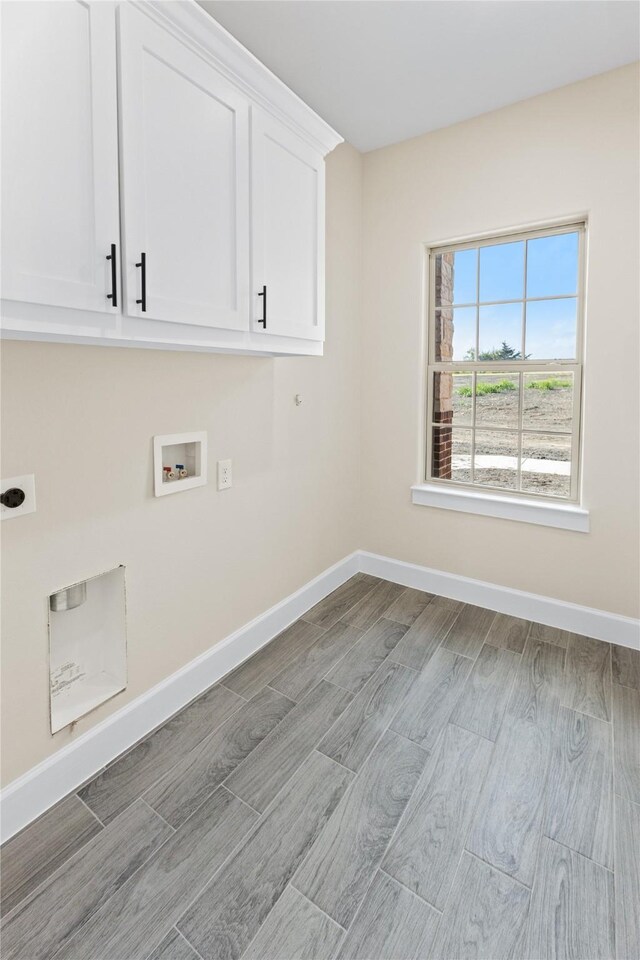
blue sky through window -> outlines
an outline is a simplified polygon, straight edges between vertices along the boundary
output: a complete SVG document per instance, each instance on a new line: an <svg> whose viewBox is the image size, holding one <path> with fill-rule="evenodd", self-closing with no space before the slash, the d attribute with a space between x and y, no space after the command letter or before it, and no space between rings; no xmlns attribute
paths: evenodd
<svg viewBox="0 0 640 960"><path fill-rule="evenodd" d="M527 297L551 297L576 293L578 280L578 233L571 233L538 238L528 241L527 262Z"/></svg>
<svg viewBox="0 0 640 960"><path fill-rule="evenodd" d="M479 345L480 355L500 348L504 341L517 351L521 351L522 345L522 302L510 304L502 304L490 306L481 306L479 310Z"/></svg>
<svg viewBox="0 0 640 960"><path fill-rule="evenodd" d="M480 251L480 302L515 299L521 299L524 295L524 241L482 247Z"/></svg>
<svg viewBox="0 0 640 960"><path fill-rule="evenodd" d="M460 304L469 303L475 303L477 299L477 265L478 249L468 249L467 250L457 251L454 255L454 286L453 301Z"/></svg>
<svg viewBox="0 0 640 960"><path fill-rule="evenodd" d="M525 352L533 359L573 359L576 355L576 318L577 302L575 298L567 299L534 301L527 304L526 328L526 343Z"/></svg>
<svg viewBox="0 0 640 960"><path fill-rule="evenodd" d="M467 359L468 351L472 350L475 351L476 341L476 307L462 307L453 309L453 360L462 360Z"/></svg>
<svg viewBox="0 0 640 960"><path fill-rule="evenodd" d="M517 352L522 350L523 301L526 293L526 334L525 355L532 359L573 359L576 355L577 299L579 238L577 231L460 250L454 253L453 304L479 304L477 311L480 354L499 349L504 341ZM457 307L454 311L453 360L469 359L469 352L475 349L476 307ZM521 301L508 304L487 304L504 300Z"/></svg>

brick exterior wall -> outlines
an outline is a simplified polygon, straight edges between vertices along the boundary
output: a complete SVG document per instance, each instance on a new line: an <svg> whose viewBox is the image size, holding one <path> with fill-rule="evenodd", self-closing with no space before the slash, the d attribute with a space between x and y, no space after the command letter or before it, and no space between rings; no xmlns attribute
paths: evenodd
<svg viewBox="0 0 640 960"><path fill-rule="evenodd" d="M453 380L452 374L437 372L434 375L434 391L433 422L444 426L434 429L432 453L432 475L438 478L451 479L452 429L445 425L453 422L453 406L452 402ZM435 329L435 347L437 360L451 360L453 353L453 295L454 253L446 253L436 257L435 282L435 300L436 306Z"/></svg>

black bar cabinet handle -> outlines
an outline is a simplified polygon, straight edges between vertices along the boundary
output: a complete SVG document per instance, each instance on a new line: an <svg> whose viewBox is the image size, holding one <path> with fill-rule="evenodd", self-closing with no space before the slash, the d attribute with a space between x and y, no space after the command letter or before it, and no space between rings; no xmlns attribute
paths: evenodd
<svg viewBox="0 0 640 960"><path fill-rule="evenodd" d="M111 244L110 247L111 253L105 258L111 262L111 293L107 294L107 298L112 300L112 306L117 308L117 282L116 259L116 244Z"/></svg>
<svg viewBox="0 0 640 960"><path fill-rule="evenodd" d="M260 319L256 322L263 325L264 329L266 330L267 324L267 289L266 285L263 285L262 292L258 293L258 297L263 297L263 314L262 319Z"/></svg>
<svg viewBox="0 0 640 960"><path fill-rule="evenodd" d="M136 303L141 305L141 311L146 313L146 256L145 252L141 252L141 257L140 262L136 263L136 267L141 269L141 299L137 299Z"/></svg>

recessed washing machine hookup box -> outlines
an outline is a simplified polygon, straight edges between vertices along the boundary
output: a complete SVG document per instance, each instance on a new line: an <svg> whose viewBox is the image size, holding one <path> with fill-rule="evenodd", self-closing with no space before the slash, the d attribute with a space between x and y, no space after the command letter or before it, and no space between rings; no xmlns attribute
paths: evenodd
<svg viewBox="0 0 640 960"><path fill-rule="evenodd" d="M186 490L207 484L207 435L204 430L186 433L158 436L154 436L154 493L157 497Z"/></svg>

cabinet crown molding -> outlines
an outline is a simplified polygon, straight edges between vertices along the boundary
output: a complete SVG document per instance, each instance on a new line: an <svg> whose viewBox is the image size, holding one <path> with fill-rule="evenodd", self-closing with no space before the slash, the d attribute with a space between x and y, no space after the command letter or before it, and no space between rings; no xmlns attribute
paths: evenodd
<svg viewBox="0 0 640 960"><path fill-rule="evenodd" d="M290 128L324 156L342 142L343 138L238 41L194 0L121 0L119 6L130 4L157 21L212 64L252 100Z"/></svg>

